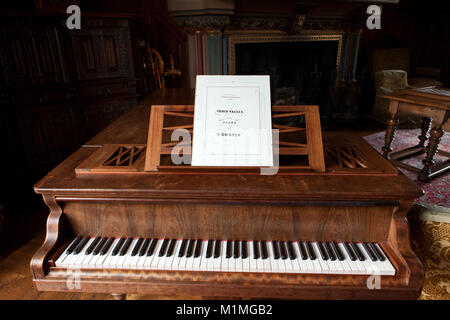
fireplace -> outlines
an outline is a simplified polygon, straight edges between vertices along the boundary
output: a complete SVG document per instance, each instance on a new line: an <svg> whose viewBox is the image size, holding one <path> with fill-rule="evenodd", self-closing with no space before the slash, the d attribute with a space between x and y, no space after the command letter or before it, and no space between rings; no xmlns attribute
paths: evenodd
<svg viewBox="0 0 450 320"><path fill-rule="evenodd" d="M272 103L281 105L298 104L319 104L323 129L329 129L359 119L359 84L356 73L356 67L362 22L355 17L352 10L336 16L328 10L326 5L300 4L291 11L283 9L277 14L264 14L258 11L260 2L252 1L248 4L242 1L238 5L233 13L226 10L221 13L212 14L208 11L195 13L188 11L173 11L175 19L187 34L188 70L191 88L195 87L196 75L222 75L266 74L271 76L271 91ZM277 4L266 4L277 12Z"/></svg>
<svg viewBox="0 0 450 320"><path fill-rule="evenodd" d="M228 56L229 74L244 75L258 75L263 74L270 75L271 83L271 97L273 105L295 105L310 104L319 105L322 118L327 119L334 111L334 103L336 84L339 79L339 73L341 57L342 35L313 35L299 36L272 34L248 34L246 35L230 35L228 39Z"/></svg>

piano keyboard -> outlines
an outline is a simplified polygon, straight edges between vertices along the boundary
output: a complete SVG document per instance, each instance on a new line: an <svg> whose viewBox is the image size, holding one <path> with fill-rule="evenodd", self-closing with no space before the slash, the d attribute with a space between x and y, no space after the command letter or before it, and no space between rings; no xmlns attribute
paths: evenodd
<svg viewBox="0 0 450 320"><path fill-rule="evenodd" d="M161 239L89 237L77 237L68 246L55 262L55 267L79 269L87 268L112 269L134 269L239 272L290 273L348 274L355 275L395 275L395 269L378 243L328 242L276 241L200 240L178 239Z"/></svg>

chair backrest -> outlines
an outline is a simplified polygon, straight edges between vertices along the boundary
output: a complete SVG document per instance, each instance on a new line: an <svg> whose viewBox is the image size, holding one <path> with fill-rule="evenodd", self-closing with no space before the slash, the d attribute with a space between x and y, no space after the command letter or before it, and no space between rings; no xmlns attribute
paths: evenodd
<svg viewBox="0 0 450 320"><path fill-rule="evenodd" d="M374 50L372 53L372 75L379 71L386 70L404 70L409 76L410 72L410 56L408 48L397 48L393 49L388 49Z"/></svg>

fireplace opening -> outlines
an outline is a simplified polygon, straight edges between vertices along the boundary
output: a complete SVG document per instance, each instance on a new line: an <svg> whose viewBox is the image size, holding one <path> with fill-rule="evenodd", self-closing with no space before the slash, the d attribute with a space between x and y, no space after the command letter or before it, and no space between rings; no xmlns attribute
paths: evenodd
<svg viewBox="0 0 450 320"><path fill-rule="evenodd" d="M319 105L322 118L332 112L334 93L337 76L336 72L337 68L339 41L329 41L323 40L320 41L261 42L243 43L235 43L235 74L240 75L270 75L271 81L271 101L273 105L291 105L312 104Z"/></svg>

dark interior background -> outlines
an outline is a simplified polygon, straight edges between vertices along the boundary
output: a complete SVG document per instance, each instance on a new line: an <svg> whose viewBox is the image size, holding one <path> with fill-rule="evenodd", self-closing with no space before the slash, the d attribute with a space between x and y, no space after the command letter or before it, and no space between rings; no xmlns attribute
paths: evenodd
<svg viewBox="0 0 450 320"><path fill-rule="evenodd" d="M147 94L144 89L144 75L137 43L138 39L148 40L152 47L157 49L166 61L171 54L176 66L182 70L182 77L167 81L167 87L189 88L187 66L186 35L169 14L165 0L78 0L83 13L82 23L85 28L80 32L66 30L64 22L67 17L64 8L72 1L58 0L14 0L0 3L0 133L3 151L0 160L2 175L0 198L5 219L0 227L0 257L30 237L38 225L42 224L48 211L39 197L33 193L33 184L84 143L116 118L128 110ZM358 104L358 114L361 119L371 113L374 100L373 81L368 75L370 53L373 49L406 47L410 49L412 74L417 66L436 67L442 70L440 79L446 87L450 86L450 25L445 1L401 1L397 5L379 1L372 1L383 5L381 30L363 29L359 43L358 70L360 77L361 98ZM272 1L250 0L235 0L234 17L271 16L290 18L297 8L308 9L309 14L340 20L349 19L365 24L367 1L306 1L284 0ZM255 69L250 62L263 50L270 52L273 58L266 65L268 70L276 63L282 72L274 78L280 86L295 84L290 68L304 68L306 72L311 72L312 65L302 65L303 58L334 43L316 43L310 51L304 50L305 43L289 43L285 49L280 51L269 44L262 46L239 46L245 53L238 63L238 73L257 73L265 71ZM98 57L111 48L111 38L127 41L130 47L119 48L118 58L123 59L118 68L115 60L88 60L85 56ZM324 52L315 56L320 62L322 73L331 72L328 63L334 59ZM312 101L311 94L307 103L326 104L326 95L320 95L318 102ZM324 93L330 81L328 76L319 86ZM18 47L23 51L23 59L15 53ZM305 92L318 88L307 88L308 84L303 83ZM101 42L91 40L101 35ZM50 9L40 9L47 4Z"/></svg>

